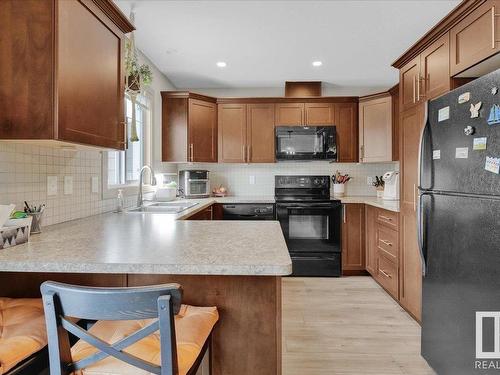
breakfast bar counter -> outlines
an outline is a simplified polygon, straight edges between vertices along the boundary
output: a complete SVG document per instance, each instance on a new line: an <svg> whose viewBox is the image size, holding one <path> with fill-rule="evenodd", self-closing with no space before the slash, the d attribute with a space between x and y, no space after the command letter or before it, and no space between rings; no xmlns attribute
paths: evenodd
<svg viewBox="0 0 500 375"><path fill-rule="evenodd" d="M220 317L213 335L212 363L214 375L237 375L242 374L281 375L281 277L291 273L291 261L279 223L274 221L189 221L172 219L172 215L156 214L121 214L109 213L46 227L43 233L30 237L30 242L0 251L0 295L6 297L39 297L39 286L45 279L82 285L110 287L147 285L174 282L181 284L183 289L183 303L201 306L218 306Z"/></svg>
<svg viewBox="0 0 500 375"><path fill-rule="evenodd" d="M99 273L212 275L257 275L282 276L291 274L291 259L279 223L275 221L198 221L172 220L171 215L159 214L121 214L109 213L63 223L45 228L43 233L31 236L28 243L0 251L0 271Z"/></svg>

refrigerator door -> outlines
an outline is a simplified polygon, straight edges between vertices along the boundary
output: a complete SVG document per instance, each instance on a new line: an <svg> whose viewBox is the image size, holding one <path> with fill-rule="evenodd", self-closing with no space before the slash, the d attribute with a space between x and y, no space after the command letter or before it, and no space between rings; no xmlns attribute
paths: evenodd
<svg viewBox="0 0 500 375"><path fill-rule="evenodd" d="M494 125L487 125L491 110L495 111L494 105L500 105L500 92L494 96L491 91L496 87L500 88L500 69L473 81L443 96L428 102L427 113L427 125L423 135L421 151L421 169L420 188L438 191L458 192L485 195L500 195L500 175L485 170L486 156L500 158L500 124ZM474 150L474 142L481 143L476 138L486 138L486 150ZM482 102L478 118L471 118L471 104L478 106L478 102ZM459 96L468 92L471 98L466 102L459 104ZM470 135L466 135L466 130L474 133ZM498 112L500 123L500 106Z"/></svg>
<svg viewBox="0 0 500 375"><path fill-rule="evenodd" d="M476 332L476 312L500 312L500 235L498 219L500 210L500 199L472 198L429 193L421 196L424 221L423 240L426 255L425 260L427 273L423 280L422 345L422 355L439 375L499 374L498 369L477 369L477 361L497 361L500 368L500 354L496 356L491 352L500 350L500 325L494 328L494 318L481 320L484 324L480 332ZM486 353L485 358L476 358L476 349ZM481 345L475 345L478 338Z"/></svg>

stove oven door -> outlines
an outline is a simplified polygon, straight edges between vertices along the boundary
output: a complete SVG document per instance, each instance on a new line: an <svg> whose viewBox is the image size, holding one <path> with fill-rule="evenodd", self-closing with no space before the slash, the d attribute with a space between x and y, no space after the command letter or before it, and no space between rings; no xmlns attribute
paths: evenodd
<svg viewBox="0 0 500 375"><path fill-rule="evenodd" d="M293 263L293 275L330 276L339 276L340 272L341 204L337 202L313 203L277 203L276 208L277 218L281 225Z"/></svg>

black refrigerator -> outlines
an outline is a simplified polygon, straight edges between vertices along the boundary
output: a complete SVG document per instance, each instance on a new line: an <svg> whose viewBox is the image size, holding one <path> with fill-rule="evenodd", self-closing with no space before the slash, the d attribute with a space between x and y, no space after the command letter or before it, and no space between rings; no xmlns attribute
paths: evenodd
<svg viewBox="0 0 500 375"><path fill-rule="evenodd" d="M439 375L500 374L500 178L498 167L500 155L500 69L475 80L445 95L427 103L426 125L422 134L420 150L419 200L417 208L418 236L423 265L422 344L422 355Z"/></svg>

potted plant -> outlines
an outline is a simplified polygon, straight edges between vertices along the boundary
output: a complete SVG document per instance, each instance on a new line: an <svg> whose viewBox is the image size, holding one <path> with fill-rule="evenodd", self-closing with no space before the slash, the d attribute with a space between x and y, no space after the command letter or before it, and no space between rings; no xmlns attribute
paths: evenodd
<svg viewBox="0 0 500 375"><path fill-rule="evenodd" d="M136 124L136 101L137 95L139 95L144 87L152 82L152 72L150 67L146 64L139 64L137 56L137 51L135 47L135 41L134 34L133 31L129 39L126 40L125 70L126 76L125 92L129 95L132 102L132 116L131 123L130 142L135 142L139 141ZM130 16L131 22L134 23L134 13L132 12Z"/></svg>
<svg viewBox="0 0 500 375"><path fill-rule="evenodd" d="M382 176L375 176L375 180L373 180L372 184L376 189L377 198L382 198L383 196L384 189L385 183Z"/></svg>

